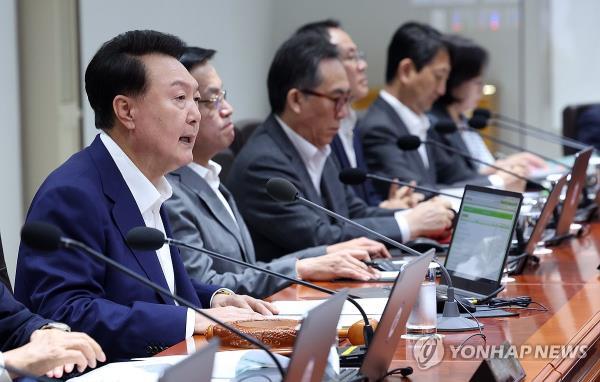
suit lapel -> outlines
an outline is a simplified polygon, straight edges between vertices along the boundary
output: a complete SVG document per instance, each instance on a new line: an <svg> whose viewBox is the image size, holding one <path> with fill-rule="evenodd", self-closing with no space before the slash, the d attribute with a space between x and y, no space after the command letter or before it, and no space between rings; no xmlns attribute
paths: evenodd
<svg viewBox="0 0 600 382"><path fill-rule="evenodd" d="M111 213L115 223L119 230L125 243L126 234L134 227L145 226L143 219L136 203L119 170L105 147L97 136L89 149L99 171L105 195L114 202ZM155 251L136 251L127 246L145 273L148 279L167 289L169 289ZM174 301L159 294L160 297L165 303L174 304Z"/></svg>
<svg viewBox="0 0 600 382"><path fill-rule="evenodd" d="M239 211L232 195L228 189L221 184L219 189L228 202L236 219L239 228L238 232L241 238L242 244L241 243L242 252L245 256L244 261L255 263L256 261L256 256L254 251L254 247L250 233L244 221L242 216Z"/></svg>
<svg viewBox="0 0 600 382"><path fill-rule="evenodd" d="M182 183L191 190L192 190L213 216L213 218L217 221L228 231L235 237L243 252L246 252L244 243L237 225L233 220L231 216L217 196L205 180L187 166L185 166L174 172L174 173L179 175L181 183Z"/></svg>

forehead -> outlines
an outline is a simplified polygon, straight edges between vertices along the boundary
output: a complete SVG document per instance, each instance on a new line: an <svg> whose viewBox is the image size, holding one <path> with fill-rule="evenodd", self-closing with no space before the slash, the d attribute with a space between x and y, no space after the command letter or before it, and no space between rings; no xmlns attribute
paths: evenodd
<svg viewBox="0 0 600 382"><path fill-rule="evenodd" d="M222 82L216 70L212 64L208 63L201 64L203 65L198 65L192 69L191 74L196 80L198 83L200 91L206 90L213 89L219 90L222 86Z"/></svg>
<svg viewBox="0 0 600 382"><path fill-rule="evenodd" d="M161 88L177 86L196 90L198 86L196 81L182 64L176 59L170 56L158 54L141 55L140 59L144 65L148 82L148 88L162 87Z"/></svg>
<svg viewBox="0 0 600 382"><path fill-rule="evenodd" d="M345 92L349 90L349 84L344 66L338 59L328 59L320 62L319 67L319 75L321 79L321 84L317 87L326 90L333 91L337 90Z"/></svg>

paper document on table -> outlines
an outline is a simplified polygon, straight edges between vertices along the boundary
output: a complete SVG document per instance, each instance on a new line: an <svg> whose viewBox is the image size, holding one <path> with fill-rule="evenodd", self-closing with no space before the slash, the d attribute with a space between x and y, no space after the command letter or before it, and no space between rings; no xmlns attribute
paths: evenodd
<svg viewBox="0 0 600 382"><path fill-rule="evenodd" d="M212 381L227 381L234 378L236 373L236 366L244 355L251 350L239 350L237 351L227 351L217 352L215 356L215 360L212 377Z"/></svg>
<svg viewBox="0 0 600 382"><path fill-rule="evenodd" d="M285 315L303 315L307 312L321 303L326 300L299 300L295 301L274 301L273 304L278 308L280 316ZM387 298L368 298L364 299L355 299L363 309L367 315L381 315L387 302ZM360 315L360 313L350 302L346 301L342 310L342 315Z"/></svg>
<svg viewBox="0 0 600 382"><path fill-rule="evenodd" d="M143 382L157 382L164 370L186 358L188 356L167 356L165 357L154 357L128 362L119 362L111 363L78 377L70 379L69 381L80 382L128 382L132 381Z"/></svg>

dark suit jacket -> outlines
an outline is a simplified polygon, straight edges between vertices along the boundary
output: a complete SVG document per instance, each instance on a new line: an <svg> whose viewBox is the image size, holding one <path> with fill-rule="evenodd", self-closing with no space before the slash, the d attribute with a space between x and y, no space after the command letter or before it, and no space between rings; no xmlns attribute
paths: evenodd
<svg viewBox="0 0 600 382"><path fill-rule="evenodd" d="M600 150L600 105L594 105L596 106L591 106L581 113L577 119L577 134L576 139L586 144L594 146L598 150Z"/></svg>
<svg viewBox="0 0 600 382"><path fill-rule="evenodd" d="M323 172L321 183L322 197L316 192L301 157L272 114L256 131L236 158L228 177L228 186L234 196L251 232L257 251L258 257L267 260L307 247L334 243L365 235L362 231L331 219L324 213L300 203L282 203L273 200L265 191L265 184L271 177L282 177L293 183L298 189L301 195L314 202L327 206L334 211L395 239L401 240L401 233L393 216L394 211L367 206L361 199L356 197L350 187L342 184L338 178L339 168L331 156L327 159Z"/></svg>
<svg viewBox="0 0 600 382"><path fill-rule="evenodd" d="M458 154L445 150L440 149L436 151L436 166L443 166L443 163L454 163L456 171L452 171L445 175L446 182L454 183L459 182L465 179L477 179L482 177L478 170L478 164ZM439 134L430 128L428 139L436 140L444 144L459 150L463 153L470 154L470 153L459 131L448 134ZM432 126L441 121L451 121L451 118L445 108L435 104L428 115L431 121Z"/></svg>
<svg viewBox="0 0 600 382"><path fill-rule="evenodd" d="M50 321L32 313L20 303L16 301L6 286L0 282L0 351L7 351L24 345L29 342L32 333Z"/></svg>
<svg viewBox="0 0 600 382"><path fill-rule="evenodd" d="M352 188L357 196L371 206L378 206L383 199L374 189L371 179L367 179L362 183L357 185L353 185ZM331 149L342 169L350 168L352 167L345 150L339 135L336 135L331 143ZM356 167L368 173L368 169L364 157L360 140L360 134L359 129L355 126L353 138L353 143L356 159Z"/></svg>
<svg viewBox="0 0 600 382"><path fill-rule="evenodd" d="M155 292L137 281L78 250L62 249L48 253L34 250L22 244L19 251L15 288L15 296L33 311L56 321L65 322L75 330L87 333L101 344L109 360L146 356L183 340L185 336L187 308L175 305L174 301ZM131 228L145 224L133 196L106 148L98 136L90 146L71 157L45 180L33 200L26 221L44 221L57 225L66 236L84 243L137 273L164 287L168 287L155 251L135 251L126 244L124 237ZM177 294L199 306L207 306L217 287L192 283L185 270L177 250L172 247L171 252ZM161 212L166 231L171 234L166 215Z"/></svg>
<svg viewBox="0 0 600 382"><path fill-rule="evenodd" d="M397 142L400 137L409 134L407 127L395 110L383 98L378 97L366 114L358 123L361 133L361 139L367 164L370 170L384 176L395 177L403 181L415 180L418 184L435 188L452 187L461 187L468 183L489 185L487 178L479 176L470 177L471 171L464 173L464 169L453 162L445 159L438 148L428 145L426 147L429 164L428 169L424 164L418 151L404 151L397 147ZM375 184L380 194L384 195L388 187ZM434 132L427 139L437 139Z"/></svg>
<svg viewBox="0 0 600 382"><path fill-rule="evenodd" d="M295 265L297 259L324 255L326 251L325 247L316 247L293 253L267 263L257 262L253 243L247 227L230 192L222 184L219 189L232 209L237 225L207 182L189 167L185 166L171 173L168 178L173 188L173 196L165 204L175 238L190 244L208 249L234 259L256 264L262 268L285 274L296 278ZM263 299L290 284L287 281L243 266L213 258L199 252L183 249L181 255L188 274L199 282L220 285L240 293L252 295Z"/></svg>

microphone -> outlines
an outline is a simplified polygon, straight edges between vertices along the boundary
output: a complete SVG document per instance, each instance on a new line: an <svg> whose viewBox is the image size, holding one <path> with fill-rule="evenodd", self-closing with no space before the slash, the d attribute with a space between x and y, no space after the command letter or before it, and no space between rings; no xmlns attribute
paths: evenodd
<svg viewBox="0 0 600 382"><path fill-rule="evenodd" d="M554 159L539 153L526 149L521 146L511 143L482 132L477 130L483 130L487 125L487 120L479 116L473 116L468 122L467 130L477 133L482 137L498 144L517 150L533 154L543 159L548 162L564 167L564 164ZM454 122L450 121L440 121L435 125L434 129L441 134L449 134L458 131L458 128Z"/></svg>
<svg viewBox="0 0 600 382"><path fill-rule="evenodd" d="M415 150L423 143L435 146L459 155L475 162L485 165L513 176L519 179L526 181L542 190L550 191L546 187L539 183L528 178L489 163L478 159L466 154L459 150L439 142L432 140L421 141L420 137L413 135L406 135L398 138L397 144L400 149L407 151Z"/></svg>
<svg viewBox="0 0 600 382"><path fill-rule="evenodd" d="M334 296L337 292L333 290L319 286L315 284L301 280L267 269L262 268L254 264L231 258L213 251L204 248L191 245L175 239L166 237L160 230L144 226L132 228L126 235L126 242L133 248L141 250L156 250L160 248L165 244L185 248L204 253L215 258L247 267L288 281L292 283L297 284ZM366 348L368 347L373 337L374 331L364 310L350 295L347 299L351 304L355 306L360 313L364 322L363 334Z"/></svg>
<svg viewBox="0 0 600 382"><path fill-rule="evenodd" d="M266 184L267 193L274 199L281 202L299 202L309 207L314 208L323 212L329 216L353 226L358 229L368 233L393 246L411 255L420 256L423 254L367 227L321 206L299 195L299 192L291 182L285 179L276 177L268 180ZM445 304L442 317L438 322L437 328L441 330L457 331L458 330L471 330L480 328L480 324L461 316L459 312L457 302L454 295L454 290L451 278L445 267L436 260L434 260L439 266L447 285L447 300Z"/></svg>
<svg viewBox="0 0 600 382"><path fill-rule="evenodd" d="M448 197L459 199L463 199L460 196L442 192L431 188L413 185L409 183L386 177L374 174L368 173L359 168L347 168L340 171L339 176L339 180L343 183L349 185L356 185L362 183L367 179L372 179L378 181L405 186L420 191L436 195L442 195Z"/></svg>
<svg viewBox="0 0 600 382"><path fill-rule="evenodd" d="M245 334L233 327L215 318L201 310L192 303L157 284L147 279L135 272L79 241L64 237L60 229L54 225L47 223L38 221L25 224L21 231L21 238L25 244L36 250L47 251L51 251L56 250L62 247L70 249L79 249L91 256L101 260L108 265L129 276L164 296L170 297L181 305L191 309L202 316L229 330L241 338L265 351L278 368L283 380L285 379L285 371L280 363L267 346L256 339Z"/></svg>
<svg viewBox="0 0 600 382"><path fill-rule="evenodd" d="M497 124L509 130L527 134L535 137L539 139L547 140L550 138L554 143L563 145L574 149L581 150L585 149L590 146L576 140L553 133L537 127L497 113L492 113L489 109L478 108L473 111L473 117L477 116L486 120L490 119Z"/></svg>

